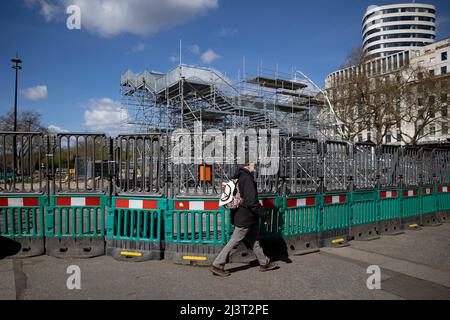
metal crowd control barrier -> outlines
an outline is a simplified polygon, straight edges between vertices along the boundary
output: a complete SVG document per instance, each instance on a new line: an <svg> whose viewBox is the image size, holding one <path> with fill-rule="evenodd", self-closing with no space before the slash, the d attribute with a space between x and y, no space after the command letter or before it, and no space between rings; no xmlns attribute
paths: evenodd
<svg viewBox="0 0 450 320"><path fill-rule="evenodd" d="M45 254L44 237L44 207L46 203L46 197L41 195L17 195L12 194L0 196L0 256L30 257Z"/></svg>
<svg viewBox="0 0 450 320"><path fill-rule="evenodd" d="M377 152L375 144L357 144L353 146L351 154L352 156L351 162L353 169L353 185L351 185L353 192L349 194L351 200L350 211L350 235L351 239L360 240L373 240L379 238L378 233L378 218L379 214L378 207L378 195L376 191L377 183Z"/></svg>
<svg viewBox="0 0 450 320"><path fill-rule="evenodd" d="M402 228L407 229L416 229L420 227L422 214L422 198L419 187L422 179L422 162L420 158L420 149L417 147L408 147L410 146L402 148L402 154L400 163L401 171L401 178L402 196L401 200L402 206L401 212L402 212L401 218Z"/></svg>
<svg viewBox="0 0 450 320"><path fill-rule="evenodd" d="M164 196L167 191L166 177L167 167L167 141L162 134L137 134L133 135L121 135L114 141L114 155L115 175L111 207L108 211L106 243L106 254L117 260L135 261L158 260L163 259L164 243L164 226L163 215L167 207L167 201Z"/></svg>
<svg viewBox="0 0 450 320"><path fill-rule="evenodd" d="M45 250L44 241L44 207L48 197L44 195L48 186L46 176L48 170L46 152L46 143L43 134L30 132L0 132L0 237L0 256L28 257L44 254Z"/></svg>
<svg viewBox="0 0 450 320"><path fill-rule="evenodd" d="M321 216L319 236L321 246L345 246L349 240L350 214L350 198L348 192L349 186L348 182L351 177L348 166L349 154L349 144L342 142L326 141L323 146L323 166L322 170L323 182L323 192L321 204Z"/></svg>
<svg viewBox="0 0 450 320"><path fill-rule="evenodd" d="M62 258L69 257L79 257L86 258L105 254L105 243L106 209L110 202L109 191L111 177L109 170L108 155L111 147L110 142L104 134L62 133L55 136L53 142L50 165L54 176L49 177L53 180L53 188L49 206L46 209L46 250L48 255Z"/></svg>
<svg viewBox="0 0 450 320"><path fill-rule="evenodd" d="M441 223L446 223L450 222L450 150L436 149L434 152L434 160L436 176L436 181L435 182L437 186L437 202L438 206L437 217Z"/></svg>
<svg viewBox="0 0 450 320"><path fill-rule="evenodd" d="M187 199L181 198L179 199L170 199L168 211L164 212L165 234L165 249L164 258L179 264L187 264L210 265L229 239L231 231L230 218L230 212L219 206L218 199L205 198L201 199L189 198Z"/></svg>
<svg viewBox="0 0 450 320"><path fill-rule="evenodd" d="M163 257L163 238L164 234L163 225L163 213L167 206L167 199L124 197L118 196L113 198L111 207L108 212L108 216L106 246L106 254L117 260L137 262L151 260L161 260Z"/></svg>
<svg viewBox="0 0 450 320"><path fill-rule="evenodd" d="M389 146L383 145L378 148L377 157L378 192L379 202L379 213L378 232L382 235L398 235L402 233L401 214L401 191L399 191L401 175L400 170L400 166L401 148L397 146Z"/></svg>

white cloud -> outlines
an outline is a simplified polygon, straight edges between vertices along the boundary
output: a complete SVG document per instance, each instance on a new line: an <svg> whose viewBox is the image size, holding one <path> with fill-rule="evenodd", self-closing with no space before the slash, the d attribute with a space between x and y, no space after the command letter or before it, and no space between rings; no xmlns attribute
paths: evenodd
<svg viewBox="0 0 450 320"><path fill-rule="evenodd" d="M46 85L37 85L39 86L32 87L21 91L22 95L24 95L28 100L35 101L45 99L48 97L48 90Z"/></svg>
<svg viewBox="0 0 450 320"><path fill-rule="evenodd" d="M66 133L69 131L55 125L49 125L47 129L48 129L49 132L54 134L59 133Z"/></svg>
<svg viewBox="0 0 450 320"><path fill-rule="evenodd" d="M194 54L198 54L196 55L200 54L200 47L197 45L192 45L188 47L189 52L193 53Z"/></svg>
<svg viewBox="0 0 450 320"><path fill-rule="evenodd" d="M170 55L169 60L171 63L179 62L179 60L180 60L178 56L171 56Z"/></svg>
<svg viewBox="0 0 450 320"><path fill-rule="evenodd" d="M239 29L237 28L228 28L224 27L216 34L220 37L225 37L232 36L237 33L238 33Z"/></svg>
<svg viewBox="0 0 450 320"><path fill-rule="evenodd" d="M218 0L144 0L129 0L125 1L121 0L56 0L53 4L49 4L49 0L24 0L28 7L39 7L39 12L48 21L57 19L56 15L62 19L66 19L65 9L70 5L76 5L80 7L81 11L81 28L102 36L111 37L121 34L126 33L141 35L148 35L156 33L163 29L186 23L198 15L206 13L207 11L218 7Z"/></svg>
<svg viewBox="0 0 450 320"><path fill-rule="evenodd" d="M85 111L84 116L85 121L84 126L88 127L91 130L98 132L104 132L112 134L119 132L122 124L128 117L128 112L122 108L121 104L109 98L104 98L100 99L90 99L86 106L88 110Z"/></svg>
<svg viewBox="0 0 450 320"><path fill-rule="evenodd" d="M214 50L209 49L208 51L204 52L201 56L201 61L206 64L211 64L216 60L222 57L213 51Z"/></svg>
<svg viewBox="0 0 450 320"><path fill-rule="evenodd" d="M135 46L130 49L129 53L135 53L143 51L147 48L147 45L144 43L139 43L139 44Z"/></svg>

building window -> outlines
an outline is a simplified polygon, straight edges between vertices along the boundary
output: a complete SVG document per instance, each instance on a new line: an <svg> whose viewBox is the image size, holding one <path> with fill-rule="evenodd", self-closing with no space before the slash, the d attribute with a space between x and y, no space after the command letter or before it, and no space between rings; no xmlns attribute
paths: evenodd
<svg viewBox="0 0 450 320"><path fill-rule="evenodd" d="M417 105L419 106L423 106L423 99L422 98L418 98L417 101Z"/></svg>
<svg viewBox="0 0 450 320"><path fill-rule="evenodd" d="M447 97L447 93L442 93L441 96L441 101L442 103L446 103L448 99Z"/></svg>
<svg viewBox="0 0 450 320"><path fill-rule="evenodd" d="M434 69L430 70L429 71L430 76L434 76L435 74L435 73Z"/></svg>
<svg viewBox="0 0 450 320"><path fill-rule="evenodd" d="M436 135L436 128L433 126L431 126L430 129L430 136L435 137Z"/></svg>
<svg viewBox="0 0 450 320"><path fill-rule="evenodd" d="M442 123L442 135L448 135L449 130L448 132L449 127L448 129L448 124L446 123Z"/></svg>
<svg viewBox="0 0 450 320"><path fill-rule="evenodd" d="M402 141L402 137L401 130L399 129L397 129L397 141L400 142Z"/></svg>
<svg viewBox="0 0 450 320"><path fill-rule="evenodd" d="M447 61L448 57L447 52L442 52L441 55L441 60L443 61Z"/></svg>
<svg viewBox="0 0 450 320"><path fill-rule="evenodd" d="M447 66L443 66L445 67L441 67L441 73L442 75L447 74Z"/></svg>
<svg viewBox="0 0 450 320"><path fill-rule="evenodd" d="M367 134L367 141L370 142L372 141L372 138L370 130Z"/></svg>
<svg viewBox="0 0 450 320"><path fill-rule="evenodd" d="M448 109L446 105L445 107L443 107L441 111L441 115L443 118L447 118L448 114Z"/></svg>
<svg viewBox="0 0 450 320"><path fill-rule="evenodd" d="M388 134L387 132L386 139L386 143L388 144L392 142L392 136L390 132Z"/></svg>

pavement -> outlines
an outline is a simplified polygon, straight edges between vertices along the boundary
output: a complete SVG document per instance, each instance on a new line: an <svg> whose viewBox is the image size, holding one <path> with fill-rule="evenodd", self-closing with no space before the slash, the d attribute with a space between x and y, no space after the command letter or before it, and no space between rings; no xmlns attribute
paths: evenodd
<svg viewBox="0 0 450 320"><path fill-rule="evenodd" d="M384 236L377 240L366 242L352 241L350 247L338 248L323 248L319 253L291 257L291 262L279 262L280 269L262 274L257 266L244 264L231 264L226 266L232 273L231 277L225 278L213 276L206 267L181 266L168 261L151 261L139 263L119 262L107 256L88 259L63 260L47 256L22 259L0 259L0 300L39 300L44 299L67 300L71 299L102 300L110 299L139 300L308 300L314 299L327 300L331 299L346 300L414 300L419 299L450 300L450 223L436 227L424 228L418 231L408 231L398 236ZM369 290L366 283L371 274L367 274L367 268L373 264L381 268L381 290ZM69 278L68 267L74 265L80 268L80 289L68 290L67 283Z"/></svg>

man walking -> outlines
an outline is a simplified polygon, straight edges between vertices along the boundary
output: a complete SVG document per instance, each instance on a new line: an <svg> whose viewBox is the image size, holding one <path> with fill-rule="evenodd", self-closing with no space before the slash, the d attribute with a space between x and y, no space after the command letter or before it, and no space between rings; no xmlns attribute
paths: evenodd
<svg viewBox="0 0 450 320"><path fill-rule="evenodd" d="M272 262L264 253L259 241L258 221L258 217L265 217L267 214L266 210L262 207L258 200L257 186L254 177L256 163L251 163L240 169L233 179L238 179L238 187L243 202L238 209L231 211L231 221L235 228L234 232L230 240L217 257L213 263L210 269L213 274L224 277L230 276L230 272L224 269L230 253L237 248L242 241L248 241L256 256L260 265L260 271L263 272L278 269L278 265Z"/></svg>

